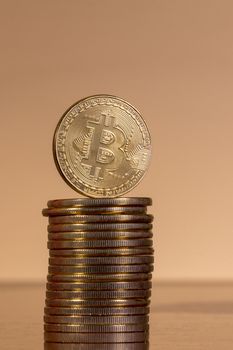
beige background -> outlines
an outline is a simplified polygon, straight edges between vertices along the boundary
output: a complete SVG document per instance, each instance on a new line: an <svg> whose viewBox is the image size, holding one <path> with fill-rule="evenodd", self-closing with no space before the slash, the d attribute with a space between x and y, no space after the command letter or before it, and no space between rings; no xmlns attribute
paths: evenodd
<svg viewBox="0 0 233 350"><path fill-rule="evenodd" d="M147 1L124 0L116 1L64 0L16 1L0 1L1 63L0 67L1 95L0 113L1 123L1 237L0 280L42 280L47 274L46 219L41 216L41 211L48 199L74 197L76 193L68 187L57 172L52 158L51 145L54 128L66 108L77 100L87 95L99 93L108 93L121 96L136 106L142 113L151 131L154 151L151 166L145 178L129 196L152 196L154 201L153 211L155 218L156 277L162 279L231 279L233 271L232 255L233 239L232 229L233 225L233 136L233 103L232 99L233 83L233 3L229 0L165 0Z"/></svg>

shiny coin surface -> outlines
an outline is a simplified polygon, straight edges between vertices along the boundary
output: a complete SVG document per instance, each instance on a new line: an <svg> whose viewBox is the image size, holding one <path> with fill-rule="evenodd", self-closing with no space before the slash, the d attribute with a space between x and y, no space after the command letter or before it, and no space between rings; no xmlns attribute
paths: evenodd
<svg viewBox="0 0 233 350"><path fill-rule="evenodd" d="M89 214L94 215L104 215L102 214L109 215L107 214L114 215L125 214L130 215L137 214L146 214L147 208L144 206L125 206L101 207L97 206L99 207L83 207L75 208L77 207L65 208L46 208L42 210L42 214L45 216L57 216L62 215L60 216L66 215L64 216L71 215L85 215Z"/></svg>
<svg viewBox="0 0 233 350"><path fill-rule="evenodd" d="M93 343L105 343L118 342L120 343L125 342L127 343L148 341L149 333L146 331L142 332L138 332L112 333L78 333L70 332L72 333L56 332L44 332L44 339L46 342L53 341L62 342L66 342L70 343L70 342Z"/></svg>
<svg viewBox="0 0 233 350"><path fill-rule="evenodd" d="M151 230L152 228L152 224L150 223L85 223L80 223L78 224L52 224L48 225L48 232L54 232L75 231L112 231L112 230L116 231L141 230Z"/></svg>
<svg viewBox="0 0 233 350"><path fill-rule="evenodd" d="M134 247L132 247L127 248L115 248L109 249L111 248L101 249L50 249L50 256L78 256L82 255L87 256L109 256L130 255L142 255L153 254L153 248L141 247L136 248Z"/></svg>
<svg viewBox="0 0 233 350"><path fill-rule="evenodd" d="M150 289L152 286L152 281L143 280L141 281L134 281L124 282L120 281L114 282L109 281L107 282L74 282L67 283L57 282L48 282L46 285L48 290L58 290L56 291L63 290L107 290L128 289L126 290L133 289Z"/></svg>
<svg viewBox="0 0 233 350"><path fill-rule="evenodd" d="M60 120L55 131L53 145L54 160L61 175L66 182L75 190L90 197L117 197L122 195L134 188L144 175L148 165L151 153L151 141L149 132L145 123L138 111L131 105L119 97L108 95L95 95L83 99L77 102L67 110Z"/></svg>
<svg viewBox="0 0 233 350"><path fill-rule="evenodd" d="M46 299L45 304L46 302L46 306L51 307L77 307L81 306L88 307L109 307L140 306L147 306L149 305L149 301L145 299L113 299L101 300L79 299L56 299L52 298L50 299Z"/></svg>
<svg viewBox="0 0 233 350"><path fill-rule="evenodd" d="M52 265L60 265L64 266L75 265L109 265L121 265L142 264L152 264L154 261L154 256L150 255L139 255L137 256L118 256L114 257L114 256L92 257L85 257L79 256L74 258L70 257L50 257L49 260L49 264Z"/></svg>
<svg viewBox="0 0 233 350"><path fill-rule="evenodd" d="M149 321L149 315L131 315L115 316L117 315L111 316L98 316L94 315L82 316L76 316L68 315L70 316L58 315L60 316L54 315L44 315L44 321L45 323L54 324L76 324L80 325L84 324L89 325L114 325L118 324L122 325L127 324L131 324L148 323Z"/></svg>
<svg viewBox="0 0 233 350"><path fill-rule="evenodd" d="M98 299L102 300L107 299L114 299L112 298L119 299L129 299L134 298L132 299L142 298L147 299L151 297L151 290L147 289L127 290L122 289L119 289L115 290L75 290L67 291L47 290L46 293L46 297L52 299L57 299L55 298L64 299L68 299L70 300L76 298L83 298L86 300L91 300Z"/></svg>
<svg viewBox="0 0 233 350"><path fill-rule="evenodd" d="M93 325L79 324L81 325L73 324L75 325L67 324L45 324L44 326L44 330L48 332L68 332L73 333L71 332L78 333L95 333L97 332L104 333L131 332L139 332L148 331L149 329L149 324L147 323L141 323L137 324L127 324L119 325L121 324L111 325L101 325L103 324L98 325L92 324Z"/></svg>
<svg viewBox="0 0 233 350"><path fill-rule="evenodd" d="M150 231L102 231L104 232L98 231L88 231L86 232L54 232L48 233L48 239L51 240L72 240L105 239L124 239L145 238L152 238L154 234Z"/></svg>
<svg viewBox="0 0 233 350"><path fill-rule="evenodd" d="M76 266L78 265L70 266L49 266L48 268L49 274L72 274L76 273L93 274L105 274L109 273L112 274L117 273L115 274L122 273L131 273L152 272L153 270L153 265L151 264L140 264L138 265L108 265L104 266L100 265L94 266Z"/></svg>
<svg viewBox="0 0 233 350"><path fill-rule="evenodd" d="M119 274L121 273L115 274L84 274L79 273L70 275L64 274L57 274L51 275L49 274L46 279L50 282L80 282L85 281L89 282L96 281L100 282L103 281L132 281L147 280L151 280L152 278L152 274L150 273L131 273Z"/></svg>
<svg viewBox="0 0 233 350"><path fill-rule="evenodd" d="M149 344L148 342L126 343L104 343L92 344L86 343L88 344L78 343L67 343L49 342L45 342L44 345L44 350L149 350Z"/></svg>
<svg viewBox="0 0 233 350"><path fill-rule="evenodd" d="M152 205L152 199L148 197L121 197L119 198L78 198L66 199L62 199L48 200L47 204L49 208L57 208L78 207L101 207L106 206L104 207L111 206L148 206Z"/></svg>
<svg viewBox="0 0 233 350"><path fill-rule="evenodd" d="M49 224L66 224L87 223L112 223L131 222L136 223L138 222L149 223L153 221L153 216L149 214L131 215L127 215L123 214L121 215L83 215L53 216L49 217Z"/></svg>
<svg viewBox="0 0 233 350"><path fill-rule="evenodd" d="M142 247L146 246L150 247L153 245L153 241L149 239L145 239L141 238L143 239L134 239L128 240L124 239L120 240L121 239L115 240L91 240L69 241L59 241L57 240L48 242L47 245L49 249L76 249L89 248L93 249L102 248L111 248L132 247Z"/></svg>
<svg viewBox="0 0 233 350"><path fill-rule="evenodd" d="M106 315L133 315L148 314L150 310L150 308L146 306L123 307L85 307L81 306L77 307L71 306L73 307L45 307L44 310L45 314L50 315L101 315L99 316Z"/></svg>

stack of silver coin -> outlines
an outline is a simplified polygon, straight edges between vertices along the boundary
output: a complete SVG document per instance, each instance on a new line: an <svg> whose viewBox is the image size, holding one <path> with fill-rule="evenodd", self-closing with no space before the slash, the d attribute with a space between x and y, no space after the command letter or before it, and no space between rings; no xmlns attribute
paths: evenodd
<svg viewBox="0 0 233 350"><path fill-rule="evenodd" d="M124 198L93 198L54 200L48 201L48 207L43 210L43 215L49 217L48 234L49 261L44 322L44 331L45 349L73 349L148 349L149 329L149 308L151 292L151 283L153 267L152 215L147 214L147 206L151 205L151 199L139 197Z"/></svg>

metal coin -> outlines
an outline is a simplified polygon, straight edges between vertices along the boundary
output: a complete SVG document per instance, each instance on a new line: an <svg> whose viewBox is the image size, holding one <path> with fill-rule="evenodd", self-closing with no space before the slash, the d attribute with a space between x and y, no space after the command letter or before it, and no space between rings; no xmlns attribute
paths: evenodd
<svg viewBox="0 0 233 350"><path fill-rule="evenodd" d="M153 248L149 248L145 247L145 248L140 247L136 248L130 248L130 246L127 250L127 248L97 249L50 249L49 253L51 257L56 256L74 256L72 257L84 255L85 256L110 256L129 255L127 256L133 255L131 256L138 255L145 255L150 254L152 255L154 251Z"/></svg>
<svg viewBox="0 0 233 350"><path fill-rule="evenodd" d="M88 223L112 223L131 222L135 223L140 222L145 223L149 223L153 221L153 216L149 214L141 215L127 215L123 214L121 215L79 215L57 216L53 216L49 217L49 224L67 224Z"/></svg>
<svg viewBox="0 0 233 350"><path fill-rule="evenodd" d="M131 273L152 272L153 270L153 265L149 264L141 264L137 265L108 265L104 266L100 265L94 266L85 266L87 265L81 266L56 266L58 265L48 267L48 270L50 274L72 274L77 273L94 274L99 275L97 274L118 273Z"/></svg>
<svg viewBox="0 0 233 350"><path fill-rule="evenodd" d="M119 342L120 343L125 342L127 343L148 341L149 333L146 331L142 332L138 332L112 333L76 333L70 332L72 333L56 332L44 332L44 340L47 342L65 342L70 343L74 342L89 343L110 343L114 342L115 343Z"/></svg>
<svg viewBox="0 0 233 350"><path fill-rule="evenodd" d="M141 255L137 256L120 256L112 257L114 256L92 257L85 257L79 256L74 258L60 257L53 257L49 258L49 264L54 265L68 265L66 266L76 265L119 265L144 264L152 264L154 261L154 256L152 255Z"/></svg>
<svg viewBox="0 0 233 350"><path fill-rule="evenodd" d="M86 307L81 306L77 307L71 306L73 307L45 307L44 310L45 314L50 315L90 315L97 315L101 316L108 315L132 315L149 314L150 308L146 306L120 307Z"/></svg>
<svg viewBox="0 0 233 350"><path fill-rule="evenodd" d="M55 163L59 172L65 181L75 190L90 197L118 197L128 192L138 184L147 170L151 153L151 143L149 131L140 113L131 105L126 101L118 97L109 95L97 95L87 97L75 103L64 113L57 126L54 134L53 145L53 151Z"/></svg>
<svg viewBox="0 0 233 350"><path fill-rule="evenodd" d="M70 215L85 215L90 214L94 215L109 214L114 215L125 214L129 215L136 214L146 214L147 210L147 208L143 206L131 206L125 207L127 206L120 207L122 206L105 207L101 207L97 206L99 207L81 207L75 208L77 207L63 208L44 208L41 213L45 216L49 216Z"/></svg>
<svg viewBox="0 0 233 350"><path fill-rule="evenodd" d="M44 330L48 332L62 332L89 333L94 333L98 332L103 333L109 333L114 332L112 333L123 332L139 332L148 331L149 329L149 324L147 323L138 323L140 324L136 324L108 325L101 325L103 324L96 325L90 324L92 325L80 324L81 325L73 324L75 325L67 324L45 324L44 326Z"/></svg>
<svg viewBox="0 0 233 350"><path fill-rule="evenodd" d="M146 306L150 304L149 300L143 299L109 299L105 300L105 299L100 300L82 299L56 299L52 298L50 299L46 299L45 304L50 307L68 307L72 306L77 307L77 306L92 307L103 307L128 306Z"/></svg>
<svg viewBox="0 0 233 350"><path fill-rule="evenodd" d="M44 315L44 321L45 323L54 324L63 324L94 325L112 325L121 324L119 325L131 324L148 323L149 321L149 315L136 315L118 316L112 315L114 316L98 316L94 315L82 316L73 316L71 315L67 316L59 315L61 316L53 315Z"/></svg>
<svg viewBox="0 0 233 350"><path fill-rule="evenodd" d="M45 342L44 345L44 350L149 350L149 344L148 342L126 343L104 343L92 344L86 343L88 344L78 343L69 343Z"/></svg>
<svg viewBox="0 0 233 350"><path fill-rule="evenodd" d="M132 281L147 280L151 280L152 278L152 274L150 273L139 273L117 274L84 274L78 273L80 274L74 274L70 275L62 274L48 275L46 279L50 282L72 282L95 281L99 282L104 281Z"/></svg>
<svg viewBox="0 0 233 350"><path fill-rule="evenodd" d="M152 205L152 199L147 197L122 197L118 198L82 198L62 199L49 200L46 205L50 208L54 208L87 207L91 207L124 206L148 206Z"/></svg>
<svg viewBox="0 0 233 350"><path fill-rule="evenodd" d="M115 240L94 240L72 241L59 241L57 240L48 242L47 245L49 249L65 249L70 248L68 249L96 248L94 249L101 248L108 248L129 247L136 247L151 246L153 245L153 241L149 239L140 238L138 239L134 239L128 240L124 239L120 240L121 239Z"/></svg>
<svg viewBox="0 0 233 350"><path fill-rule="evenodd" d="M56 232L48 233L48 239L51 240L78 240L99 239L124 239L145 238L152 238L154 234L150 231L105 231L101 232L97 231L88 231L86 232Z"/></svg>
<svg viewBox="0 0 233 350"><path fill-rule="evenodd" d="M107 290L128 289L126 290L133 289L150 289L152 286L152 282L147 280L143 281L134 281L124 282L120 281L114 282L109 281L107 282L83 282L85 283L79 282L73 282L68 283L56 282L48 282L46 285L48 290L58 290L56 291L63 290Z"/></svg>
<svg viewBox="0 0 233 350"><path fill-rule="evenodd" d="M150 223L84 223L86 224L81 223L79 224L52 224L48 225L48 232L52 232L81 231L116 231L141 230L151 230L152 228L152 224Z"/></svg>
<svg viewBox="0 0 233 350"><path fill-rule="evenodd" d="M103 300L108 299L123 299L125 298L130 299L143 298L147 299L151 297L151 290L147 289L127 290L122 289L118 289L116 290L82 290L76 291L78 290L64 291L65 290L59 291L55 290L51 291L51 290L46 291L46 296L47 298L56 299L56 298L63 299L65 298L70 299L79 298L83 298L88 301L89 299L93 300L94 299L99 299Z"/></svg>

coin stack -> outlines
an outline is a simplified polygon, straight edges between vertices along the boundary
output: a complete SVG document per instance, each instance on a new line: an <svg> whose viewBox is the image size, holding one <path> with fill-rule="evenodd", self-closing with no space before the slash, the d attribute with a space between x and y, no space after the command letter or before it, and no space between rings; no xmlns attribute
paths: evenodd
<svg viewBox="0 0 233 350"><path fill-rule="evenodd" d="M152 224L153 216L147 213L147 208L152 202L150 198L120 197L122 198L93 198L54 200L48 201L48 207L43 210L43 215L49 217L48 234L49 261L44 322L44 329L45 349L96 349L148 349L149 323L149 308L151 292L151 282L153 267Z"/></svg>

